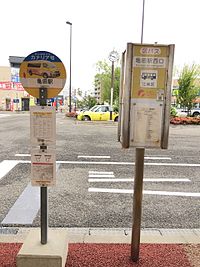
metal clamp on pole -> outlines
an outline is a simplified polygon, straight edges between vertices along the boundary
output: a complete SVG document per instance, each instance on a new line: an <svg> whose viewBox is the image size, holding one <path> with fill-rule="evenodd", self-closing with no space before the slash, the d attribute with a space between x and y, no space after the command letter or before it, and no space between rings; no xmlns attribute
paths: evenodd
<svg viewBox="0 0 200 267"><path fill-rule="evenodd" d="M39 90L39 100L40 106L46 106L47 104L47 88L41 87Z"/></svg>
<svg viewBox="0 0 200 267"><path fill-rule="evenodd" d="M48 220L48 196L47 187L45 186L41 186L40 189L40 196L41 212L41 216L40 214L41 220L41 244L46 244L47 242L47 238ZM46 106L47 102L47 88L40 88L40 92L39 96L40 96L39 100L40 106ZM47 151L47 146L43 143L40 147L40 149L44 152L46 149Z"/></svg>

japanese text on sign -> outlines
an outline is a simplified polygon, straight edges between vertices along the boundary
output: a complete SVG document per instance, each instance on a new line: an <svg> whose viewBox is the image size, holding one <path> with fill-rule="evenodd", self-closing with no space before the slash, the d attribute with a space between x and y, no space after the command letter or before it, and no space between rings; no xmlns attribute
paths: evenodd
<svg viewBox="0 0 200 267"><path fill-rule="evenodd" d="M34 149L31 154L31 181L32 185L41 186L46 186L55 185L55 167L56 163L55 156L55 152L52 150L47 150L46 152L42 152L38 149Z"/></svg>
<svg viewBox="0 0 200 267"><path fill-rule="evenodd" d="M135 56L133 62L133 66L136 67L147 67L160 68L164 68L166 67L167 59L166 57L145 57Z"/></svg>
<svg viewBox="0 0 200 267"><path fill-rule="evenodd" d="M35 53L33 56L32 54L30 60L50 60L54 61L55 57L55 56L49 53L50 54L44 53Z"/></svg>
<svg viewBox="0 0 200 267"><path fill-rule="evenodd" d="M54 145L56 141L55 140L55 108L53 107L31 107L30 112L31 110L31 143L39 145L43 144L48 145L52 144Z"/></svg>
<svg viewBox="0 0 200 267"><path fill-rule="evenodd" d="M155 107L140 105L142 104L138 104L134 106L134 113L135 121L137 121L137 127L135 127L134 132L134 143L138 145L146 144L148 147L148 145L156 147L160 147L161 135L161 123L160 125L161 115L160 108L159 106Z"/></svg>

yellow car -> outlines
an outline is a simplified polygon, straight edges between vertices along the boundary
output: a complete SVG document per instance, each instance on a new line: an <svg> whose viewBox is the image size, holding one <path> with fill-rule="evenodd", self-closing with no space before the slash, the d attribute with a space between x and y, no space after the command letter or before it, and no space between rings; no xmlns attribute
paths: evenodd
<svg viewBox="0 0 200 267"><path fill-rule="evenodd" d="M97 105L91 108L91 109L87 111L83 111L78 114L77 118L78 120L91 121L106 121L110 120L110 106L106 105ZM118 116L120 115L116 112L112 111L112 120L114 121L118 121Z"/></svg>

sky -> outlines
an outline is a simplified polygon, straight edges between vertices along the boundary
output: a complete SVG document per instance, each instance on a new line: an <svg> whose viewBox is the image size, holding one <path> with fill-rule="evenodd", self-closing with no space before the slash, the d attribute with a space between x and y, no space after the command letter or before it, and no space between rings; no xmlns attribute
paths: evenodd
<svg viewBox="0 0 200 267"><path fill-rule="evenodd" d="M9 56L20 56L25 57L36 51L48 51L58 56L65 65L68 77L66 82L65 91L67 91L69 86L70 36L70 26L65 23L69 20L72 24L72 67L71 78L72 88L79 88L84 91L90 91L93 87L94 76L96 72L96 63L100 60L108 60L109 53L114 49L118 52L120 56L125 49L128 42L136 43L140 43L141 39L142 10L143 0L60 0L36 0L32 1L22 0L15 1L11 0L7 0L1 2L0 29L1 27L0 58L0 66L9 66L8 60ZM143 43L175 44L175 54L174 65L180 68L185 64L200 63L200 47L199 20L200 0L183 1L179 0L145 0L143 39Z"/></svg>

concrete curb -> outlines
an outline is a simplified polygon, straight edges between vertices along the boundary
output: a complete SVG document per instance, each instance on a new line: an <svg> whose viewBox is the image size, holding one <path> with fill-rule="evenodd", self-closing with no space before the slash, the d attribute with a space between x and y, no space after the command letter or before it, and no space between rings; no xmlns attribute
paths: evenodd
<svg viewBox="0 0 200 267"><path fill-rule="evenodd" d="M50 228L50 230L54 230L67 231L68 239L68 243L131 243L131 228L69 228ZM145 243L182 244L200 244L200 229L141 229L141 243ZM31 228L1 228L0 237L0 243L23 243ZM39 229L38 227L33 229Z"/></svg>

